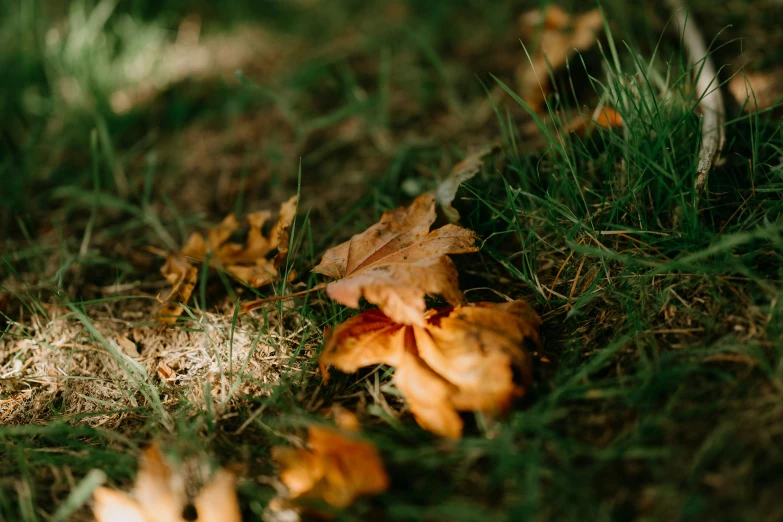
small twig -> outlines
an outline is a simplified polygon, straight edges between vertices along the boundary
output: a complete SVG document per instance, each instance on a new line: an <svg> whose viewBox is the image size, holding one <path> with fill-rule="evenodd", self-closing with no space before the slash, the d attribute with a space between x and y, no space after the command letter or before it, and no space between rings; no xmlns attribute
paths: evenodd
<svg viewBox="0 0 783 522"><path fill-rule="evenodd" d="M260 307L265 304L308 294L308 293L320 290L326 287L328 283L320 283L320 284L305 290L296 293L256 300L245 303L241 305L240 313L246 313Z"/></svg>
<svg viewBox="0 0 783 522"><path fill-rule="evenodd" d="M139 248L142 250L157 256L160 257L166 257L171 253L167 251L150 245L146 245Z"/></svg>
<svg viewBox="0 0 783 522"><path fill-rule="evenodd" d="M702 133L695 186L698 193L703 193L706 187L710 169L720 163L720 155L725 143L725 107L723 97L720 90L717 72L708 51L703 37L693 18L688 16L683 0L667 0L673 11L674 17L682 33L682 42L688 57L688 62L691 67L696 78L696 92L699 97L698 104L702 113L701 129ZM696 66L701 62L701 67Z"/></svg>

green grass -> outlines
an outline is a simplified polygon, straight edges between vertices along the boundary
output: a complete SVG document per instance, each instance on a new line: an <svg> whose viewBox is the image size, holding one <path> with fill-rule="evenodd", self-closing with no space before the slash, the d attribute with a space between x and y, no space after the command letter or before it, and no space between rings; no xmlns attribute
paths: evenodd
<svg viewBox="0 0 783 522"><path fill-rule="evenodd" d="M3 83L0 87L0 231L3 239L0 272L0 402L0 459L0 521L89 520L89 492L104 479L113 487L129 488L142 447L158 439L170 455L241 467L240 496L246 520L258 520L275 491L268 485L276 470L268 455L334 403L359 411L367 437L380 447L392 478L391 490L338 513L339 520L547 521L552 520L779 520L783 515L780 468L783 461L783 323L781 299L783 236L781 107L750 113L728 100L725 163L712 171L706 196L693 191L700 129L690 71L665 11L614 1L601 2L608 26L598 46L572 59L567 70L551 71L558 90L531 135L524 134L530 108L515 95L514 67L526 57L514 29L517 15L533 5L465 2L344 2L308 7L308 2L237 2L218 9L209 2L72 2L69 7L41 0L0 6ZM376 222L384 210L407 203L415 193L431 189L471 149L497 142L503 147L457 195L463 222L482 236L481 253L456 259L468 301L526 298L543 317L544 350L535 354L535 386L504 420L466 416L466 436L457 443L440 442L417 427L391 383L389 368L335 376L324 387L316 368L325 330L355 314L316 293L239 318L231 313L235 300L286 294L321 282L310 271L325 250ZM153 320L157 295L165 289L159 259L143 248L176 249L192 231L219 222L226 213L272 208L295 192L302 198L287 267L297 279L253 292L222 273L201 270L193 298L178 324L162 329ZM182 18L199 12L203 43L250 25L267 30L270 64L171 81L147 102L119 115L112 107L112 93L139 85L131 65L150 49L162 57L177 36ZM694 15L712 45L717 66L749 56L763 68L779 63L782 46L764 14L774 12L774 1L756 6L694 2ZM161 382L152 363L127 356L114 337L141 331L138 347L150 351L165 334L182 336L174 348L197 346L210 361L211 376L187 366L177 386ZM578 136L561 130L571 114L591 114L600 102L619 110L625 126ZM584 10L594 5L567 1L563 7ZM48 375L33 374L25 365L54 370ZM737 69L721 70L724 83Z"/></svg>

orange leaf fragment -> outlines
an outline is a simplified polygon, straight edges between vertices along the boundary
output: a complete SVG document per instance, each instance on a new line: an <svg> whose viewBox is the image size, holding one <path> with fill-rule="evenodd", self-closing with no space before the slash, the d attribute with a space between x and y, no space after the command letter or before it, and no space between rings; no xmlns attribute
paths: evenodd
<svg viewBox="0 0 783 522"><path fill-rule="evenodd" d="M541 343L539 331L541 319L524 300L498 304L480 303L428 311L424 317L424 326L397 324L378 310L366 311L335 327L324 348L319 360L322 373L327 380L329 365L351 374L364 366L387 364L395 367L394 383L407 400L409 408L421 426L439 435L452 438L461 436L463 423L457 411L505 412L515 398L523 396L531 381L532 362L525 346L526 339L537 345Z"/></svg>
<svg viewBox="0 0 783 522"><path fill-rule="evenodd" d="M157 445L152 445L142 453L134 490L131 494L100 487L95 490L93 509L97 522L185 522L184 513L188 501L183 482L165 460ZM241 522L240 510L235 491L235 479L233 474L221 468L195 497L192 503L197 515L196 522Z"/></svg>
<svg viewBox="0 0 783 522"><path fill-rule="evenodd" d="M279 277L279 268L283 263L288 253L290 227L296 214L296 195L281 205L278 220L267 236L263 232L264 225L273 217L270 211L262 211L249 214L246 218L250 228L244 245L227 241L240 226L234 214L229 215L216 227L208 231L206 238L201 234L194 231L178 254L170 254L161 272L172 284L172 288L158 314L158 320L165 323L174 322L184 309L183 305L188 301L197 280L197 270L188 260L193 259L203 262L209 257L210 267L223 269L253 287L259 287L270 283ZM276 255L270 259L268 256L276 250Z"/></svg>
<svg viewBox="0 0 783 522"><path fill-rule="evenodd" d="M623 122L622 118L618 112L611 107L605 106L592 118L580 115L564 125L564 131L569 132L574 132L580 135L584 135L596 125L609 129L622 126Z"/></svg>
<svg viewBox="0 0 783 522"><path fill-rule="evenodd" d="M336 508L343 508L354 502L357 497L364 495L372 495L385 491L389 484L389 479L377 448L372 444L349 434L325 427L312 426L308 427L308 447L304 449L281 447L273 448L272 457L281 466L280 479L288 489L288 496L292 499L300 498L319 499Z"/></svg>
<svg viewBox="0 0 783 522"><path fill-rule="evenodd" d="M358 308L362 296L369 302L377 305L390 318L404 324L424 324L423 316L425 309L425 294L441 294L448 302L457 305L463 300L458 285L458 275L454 264L446 255L474 252L476 235L473 231L450 224L432 231L428 230L436 218L434 194L423 194L408 207L402 207L385 212L378 223L344 243L327 251L314 271L337 280L327 285L327 294L333 299L349 307Z"/></svg>
<svg viewBox="0 0 783 522"><path fill-rule="evenodd" d="M550 4L543 10L535 10L522 15L519 22L520 30L527 39L536 34L540 38L537 42L535 53L531 54L529 62L526 57L516 71L517 81L521 98L527 102L533 110L537 112L543 107L546 95L550 91L548 64L553 71L563 66L575 52L588 50L596 41L603 22L599 10L595 9L576 16L571 16L558 6Z"/></svg>

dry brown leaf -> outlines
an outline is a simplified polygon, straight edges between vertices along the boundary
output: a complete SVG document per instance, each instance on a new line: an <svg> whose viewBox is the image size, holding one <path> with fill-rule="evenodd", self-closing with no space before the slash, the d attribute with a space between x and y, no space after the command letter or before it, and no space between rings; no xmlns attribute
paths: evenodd
<svg viewBox="0 0 783 522"><path fill-rule="evenodd" d="M204 262L209 256L209 264L214 268L223 269L253 287L260 287L272 282L279 277L279 267L283 264L288 253L290 228L296 213L296 195L281 205L278 220L267 236L263 234L263 227L273 214L267 210L249 214L246 218L250 228L247 237L245 245L227 242L231 236L240 226L234 214L229 215L216 227L208 231L206 239L201 233L192 233L187 242L178 254L170 254L161 272L172 283L172 289L167 297L162 300L164 304L158 313L158 320L165 323L173 322L183 313L183 306L189 299L197 279L197 269L191 265L188 258ZM267 256L276 250L276 255L271 260Z"/></svg>
<svg viewBox="0 0 783 522"><path fill-rule="evenodd" d="M437 374L415 353L415 341L406 343L406 349L400 357L400 364L395 368L394 381L397 388L404 396L411 412L421 427L440 436L451 438L458 438L462 435L463 422L450 398L458 393L458 388ZM410 341L411 328L406 327L403 331Z"/></svg>
<svg viewBox="0 0 783 522"><path fill-rule="evenodd" d="M159 377L162 381L173 382L177 381L177 376L176 372L172 369L164 362L160 360L157 371Z"/></svg>
<svg viewBox="0 0 783 522"><path fill-rule="evenodd" d="M540 345L540 318L528 304L522 301L497 304L484 303L430 310L425 315L424 326L397 324L376 309L363 312L335 328L328 339L318 362L324 378L328 380L328 367L332 366L351 374L361 367L377 364L395 365L394 383L407 400L410 409L422 427L442 436L455 438L461 435L463 423L456 411L502 412L508 409L512 400L523 395L531 380L531 359L525 347L526 339Z"/></svg>
<svg viewBox="0 0 783 522"><path fill-rule="evenodd" d="M520 18L520 29L525 38L538 37L535 53L531 54L530 60L525 59L517 69L516 74L520 96L537 112L543 108L546 96L550 88L547 61L553 71L563 66L575 52L588 50L596 41L603 22L599 10L595 9L576 16L571 16L558 6L550 4L543 11L537 10L523 14Z"/></svg>
<svg viewBox="0 0 783 522"><path fill-rule="evenodd" d="M184 522L183 514L188 502L183 482L165 460L157 445L152 445L141 455L135 486L132 494L112 490L105 487L98 487L94 493L94 512L97 522ZM241 522L241 515L235 491L235 477L228 471L221 468L201 490L193 501L197 516L194 522Z"/></svg>
<svg viewBox="0 0 783 522"><path fill-rule="evenodd" d="M348 433L338 431L327 427L311 426L308 430L308 449L280 447L273 448L272 455L281 467L280 478L288 489L288 495L290 499L304 498L321 500L336 508L343 508L354 502L357 497L364 495L372 495L385 491L389 484L389 479L377 448L371 443L361 440Z"/></svg>
<svg viewBox="0 0 783 522"><path fill-rule="evenodd" d="M181 315L184 310L184 305L189 299L195 286L198 274L197 269L193 266L183 257L177 254L169 254L165 263L161 269L163 276L172 284L172 288L166 297L162 299L163 305L159 310L157 316L159 321L165 323L170 323L175 322L177 317Z"/></svg>
<svg viewBox="0 0 783 522"><path fill-rule="evenodd" d="M474 177L481 169L484 162L484 158L495 150L495 147L485 147L467 156L453 167L448 177L439 184L436 190L436 198L444 214L451 223L456 223L460 221L460 216L458 212L452 205L460 185Z"/></svg>
<svg viewBox="0 0 783 522"><path fill-rule="evenodd" d="M314 271L337 280L327 285L327 293L331 298L349 307L358 308L362 295L368 302L378 305L385 314L398 323L424 325L423 315L426 309L424 299L426 294L442 295L449 303L458 304L463 300L458 285L458 275L454 264L446 255L477 251L474 232L454 225L446 225L430 232L430 227L436 219L434 194L423 194L408 207L402 207L385 212L378 223L344 243L327 251Z"/></svg>
<svg viewBox="0 0 783 522"><path fill-rule="evenodd" d="M118 345L125 354L130 357L134 358L138 358L139 354L137 346L132 340L125 336L117 336L116 339Z"/></svg>
<svg viewBox="0 0 783 522"><path fill-rule="evenodd" d="M271 283L278 275L278 269L287 254L288 248L289 228L295 216L296 200L295 195L281 205L278 221L266 237L263 233L263 227L271 217L271 212L263 211L249 214L246 218L250 228L245 245L227 242L239 225L233 214L226 217L220 225L208 231L206 240L201 233L193 233L180 253L184 256L202 261L211 253L210 266L223 269L254 287L258 287ZM276 248L279 253L271 260L265 257Z"/></svg>
<svg viewBox="0 0 783 522"><path fill-rule="evenodd" d="M736 74L729 80L728 89L737 103L749 112L766 109L773 106L783 98L779 87L783 81L783 66L767 71L743 71Z"/></svg>

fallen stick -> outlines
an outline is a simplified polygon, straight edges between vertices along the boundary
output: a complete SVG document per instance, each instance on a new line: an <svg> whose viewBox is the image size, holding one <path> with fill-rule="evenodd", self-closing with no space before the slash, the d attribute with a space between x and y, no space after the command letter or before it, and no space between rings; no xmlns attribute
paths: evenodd
<svg viewBox="0 0 783 522"><path fill-rule="evenodd" d="M706 187L710 169L720 162L720 155L725 143L725 108L716 69L709 54L703 37L692 17L688 17L685 6L681 0L668 0L682 35L682 42L688 58L688 63L693 69L696 81L696 92L699 96L699 104L702 114L701 128L702 133L697 170L697 175L694 186L698 193L703 193ZM696 65L703 61L701 67Z"/></svg>

